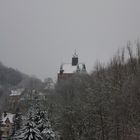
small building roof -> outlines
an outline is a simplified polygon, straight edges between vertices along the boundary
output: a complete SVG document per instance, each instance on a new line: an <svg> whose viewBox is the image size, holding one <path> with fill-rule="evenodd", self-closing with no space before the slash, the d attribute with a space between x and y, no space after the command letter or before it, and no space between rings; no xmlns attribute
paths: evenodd
<svg viewBox="0 0 140 140"><path fill-rule="evenodd" d="M13 123L13 119L15 115L15 114L10 113L6 113L6 117L4 112L3 114L2 112L2 124L6 124L7 119L9 119L10 123Z"/></svg>
<svg viewBox="0 0 140 140"><path fill-rule="evenodd" d="M24 90L25 89L18 89L16 90L11 90L11 92L10 96L20 96Z"/></svg>

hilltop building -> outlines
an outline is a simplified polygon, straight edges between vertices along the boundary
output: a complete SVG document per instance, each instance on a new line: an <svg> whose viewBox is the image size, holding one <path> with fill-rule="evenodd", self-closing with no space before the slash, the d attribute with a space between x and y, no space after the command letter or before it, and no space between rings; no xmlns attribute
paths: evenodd
<svg viewBox="0 0 140 140"><path fill-rule="evenodd" d="M11 107L11 108L15 108L17 105L24 91L24 90L22 87L21 89L11 90L11 94L9 96L9 103Z"/></svg>
<svg viewBox="0 0 140 140"><path fill-rule="evenodd" d="M79 63L79 60L77 59L79 59L77 54L75 53L77 52L75 52L72 58L72 62L70 63L65 63L61 64L60 69L58 73L58 81L63 80L65 80L71 77L72 76L76 73L86 73L87 72L86 69L86 65L83 63Z"/></svg>
<svg viewBox="0 0 140 140"><path fill-rule="evenodd" d="M13 112L17 111L16 110L16 109L20 109L21 112L25 112L27 108L27 107L30 103L31 102L37 100L42 100L42 101L46 99L46 94L44 92L38 91L34 89L30 90L32 89L28 89L20 88L19 89L15 89L10 91L10 94L8 100L7 105L5 109L9 110Z"/></svg>

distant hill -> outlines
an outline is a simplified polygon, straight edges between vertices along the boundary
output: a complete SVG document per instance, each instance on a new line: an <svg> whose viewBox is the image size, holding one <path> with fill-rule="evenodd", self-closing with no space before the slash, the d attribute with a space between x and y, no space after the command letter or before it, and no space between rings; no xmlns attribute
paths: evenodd
<svg viewBox="0 0 140 140"><path fill-rule="evenodd" d="M20 87L27 88L37 88L37 89L41 87L42 83L41 80L35 77L30 76L23 73L19 71L14 69L15 68L8 67L3 64L0 61L0 87L11 87L9 88L13 87L11 88L15 87L16 88Z"/></svg>
<svg viewBox="0 0 140 140"><path fill-rule="evenodd" d="M1 63L0 64L0 85L3 86L15 86L20 83L23 79L23 74L17 70L14 69L6 66Z"/></svg>
<svg viewBox="0 0 140 140"><path fill-rule="evenodd" d="M20 71L10 67L5 66L5 65L0 62L0 110L1 112L2 108L6 108L4 107L6 104L7 100L10 93L11 89L15 89L22 88L32 90L32 89L41 90L43 86L43 84L41 80L35 77L31 76L28 75L21 72Z"/></svg>

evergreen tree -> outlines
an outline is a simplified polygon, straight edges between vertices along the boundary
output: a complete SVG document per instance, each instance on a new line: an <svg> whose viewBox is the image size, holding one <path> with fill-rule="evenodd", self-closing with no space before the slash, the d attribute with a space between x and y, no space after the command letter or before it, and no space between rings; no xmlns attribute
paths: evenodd
<svg viewBox="0 0 140 140"><path fill-rule="evenodd" d="M38 127L40 131L41 129L41 133L44 139L49 140L54 140L55 138L55 134L52 129L50 122L48 118L48 115L46 111L41 111L40 114L40 118Z"/></svg>
<svg viewBox="0 0 140 140"><path fill-rule="evenodd" d="M15 134L13 138L13 140L55 140L55 134L52 130L50 123L48 119L48 116L47 111L43 111L40 109L40 105L39 104L34 102L34 105L32 104L27 114L27 119L23 121L24 126L23 128L19 130L18 128L21 127L18 124L20 119L19 118L19 114L16 114L15 117L14 121L15 125L15 130L16 128Z"/></svg>
<svg viewBox="0 0 140 140"><path fill-rule="evenodd" d="M50 128L46 128L42 131L41 135L42 133L42 137L46 140L55 140L55 135L54 131Z"/></svg>
<svg viewBox="0 0 140 140"><path fill-rule="evenodd" d="M37 129L35 124L32 120L32 118L30 118L26 125L25 124L24 128L18 131L16 135L15 133L14 140L43 140L43 137L42 139L41 134L39 130Z"/></svg>
<svg viewBox="0 0 140 140"><path fill-rule="evenodd" d="M38 107L38 110L36 114L34 116L34 122L35 122L38 129L38 131L39 129L42 136L45 140L54 140L55 138L55 134L52 129L49 121L47 111L41 111Z"/></svg>
<svg viewBox="0 0 140 140"><path fill-rule="evenodd" d="M41 111L39 110L36 115L35 118L34 122L36 123L37 127L40 131L41 133L47 126L48 128L49 123L48 122L47 112L43 111Z"/></svg>

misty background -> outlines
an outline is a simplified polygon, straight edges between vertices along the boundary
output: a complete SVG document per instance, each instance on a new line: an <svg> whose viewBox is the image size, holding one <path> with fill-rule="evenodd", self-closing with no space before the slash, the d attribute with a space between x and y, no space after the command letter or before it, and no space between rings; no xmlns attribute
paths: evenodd
<svg viewBox="0 0 140 140"><path fill-rule="evenodd" d="M77 50L79 57L80 61L85 63L88 71L92 70L97 60L99 60L102 62L107 62L115 53L119 48L126 46L128 40L135 44L135 42L140 36L140 7L139 9L140 1L138 0L116 0L68 0L70 1L62 0L56 1L48 0L32 0L28 1L26 0L22 1L16 0L8 1L1 0L0 3L0 60L6 65L11 67L16 68L21 71L28 74L35 75L40 78L43 79L47 77L51 77L55 80L61 63L66 62L71 62L71 58L75 49Z"/></svg>

